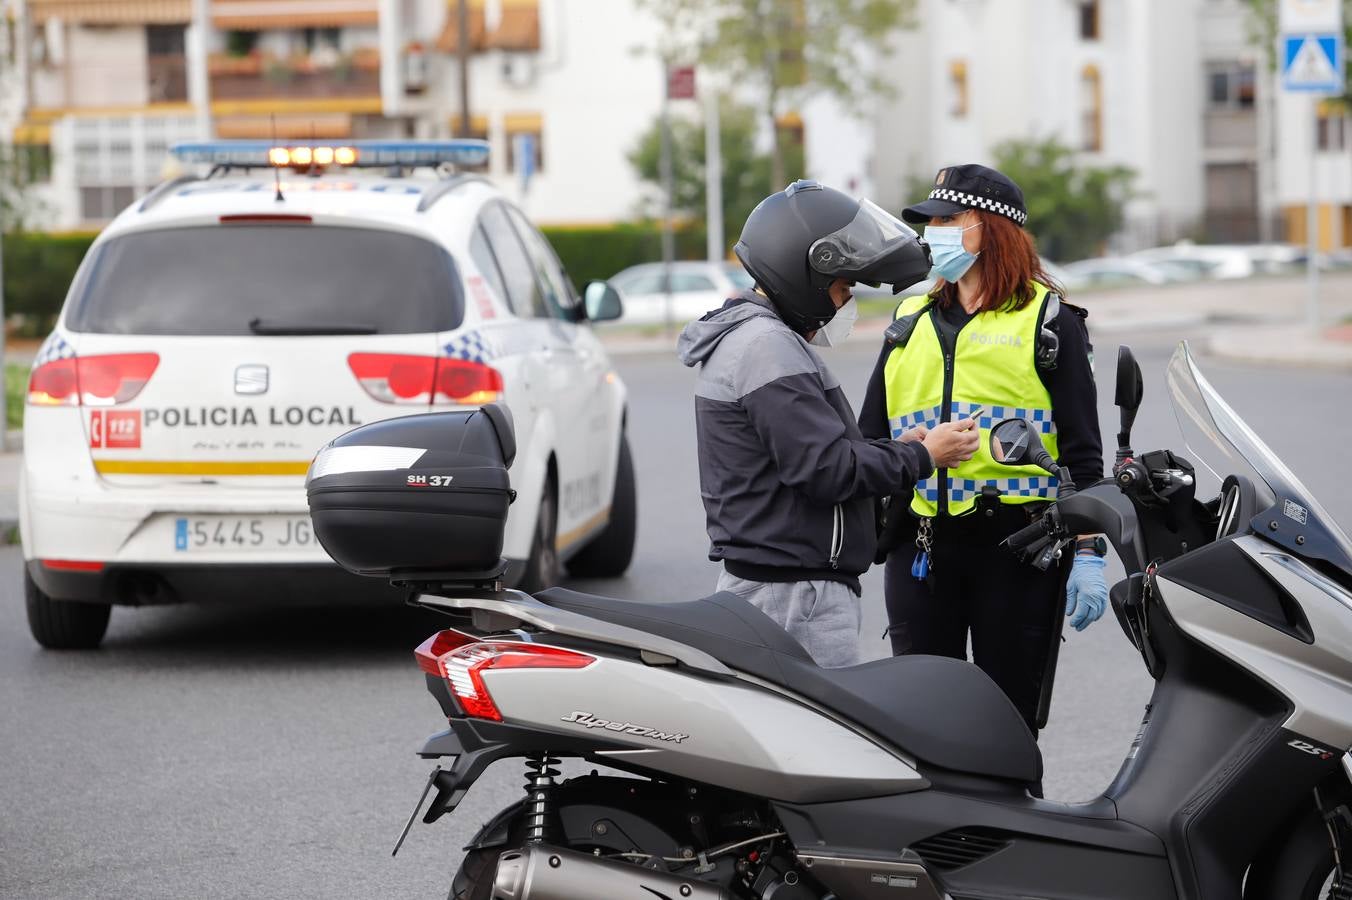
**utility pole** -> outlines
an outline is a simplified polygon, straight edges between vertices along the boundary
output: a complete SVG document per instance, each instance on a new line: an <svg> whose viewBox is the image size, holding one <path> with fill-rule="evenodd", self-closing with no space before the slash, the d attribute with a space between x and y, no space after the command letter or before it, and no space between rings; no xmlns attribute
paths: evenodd
<svg viewBox="0 0 1352 900"><path fill-rule="evenodd" d="M198 139L207 142L212 136L212 128L210 102L210 86L208 72L208 51L210 20L210 0L192 0L192 23L186 49L190 98L194 101L196 115Z"/></svg>
<svg viewBox="0 0 1352 900"><path fill-rule="evenodd" d="M674 184L674 173L669 110L671 69L669 60L663 59L663 90L660 117L660 173L663 187L661 244L663 261L664 317L665 331L669 336L673 329L672 264L675 254L674 235L672 219Z"/></svg>
<svg viewBox="0 0 1352 900"><path fill-rule="evenodd" d="M706 145L705 149L706 169L706 207L707 257L710 262L719 262L723 260L726 250L723 215L720 105L718 94L710 90L705 101L706 125Z"/></svg>
<svg viewBox="0 0 1352 900"><path fill-rule="evenodd" d="M459 137L467 137L470 133L470 99L469 76L470 45L468 0L458 0L457 9L458 62L460 95L460 114Z"/></svg>

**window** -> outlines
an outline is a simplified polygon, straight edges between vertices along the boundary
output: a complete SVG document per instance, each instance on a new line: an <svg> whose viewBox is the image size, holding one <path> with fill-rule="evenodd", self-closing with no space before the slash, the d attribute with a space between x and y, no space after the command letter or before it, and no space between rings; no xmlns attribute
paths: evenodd
<svg viewBox="0 0 1352 900"><path fill-rule="evenodd" d="M535 277L533 265L501 205L494 203L485 207L480 219L480 223L503 277L506 297L516 315L525 318L550 316L542 291Z"/></svg>
<svg viewBox="0 0 1352 900"><path fill-rule="evenodd" d="M185 41L185 27L177 25L151 25L146 27L149 99L151 103L182 102L188 98Z"/></svg>
<svg viewBox="0 0 1352 900"><path fill-rule="evenodd" d="M1083 69L1081 77L1081 149L1090 152L1100 152L1103 146L1102 123L1102 90L1100 74L1098 68L1091 64Z"/></svg>
<svg viewBox="0 0 1352 900"><path fill-rule="evenodd" d="M1079 32L1081 39L1088 41L1095 41L1100 39L1100 4L1095 0L1087 0L1087 2L1080 2L1078 7L1079 21Z"/></svg>
<svg viewBox="0 0 1352 900"><path fill-rule="evenodd" d="M328 28L308 28L302 29L301 36L306 52L312 54L319 50L331 50L336 51L340 49L341 39L341 28Z"/></svg>
<svg viewBox="0 0 1352 900"><path fill-rule="evenodd" d="M459 282L451 256L436 243L401 233L377 229L270 224L193 227L137 232L113 239L101 246L71 317L71 328L81 332L159 335L252 335L251 320L259 319L280 329L342 327L380 334L414 334L445 331L459 327L464 314Z"/></svg>
<svg viewBox="0 0 1352 900"><path fill-rule="evenodd" d="M537 173L544 171L544 158L542 146L542 137L543 133L542 118L539 114L509 114L504 117L504 130L507 142L507 154L508 170L512 172L520 171L517 160L518 144L518 135L522 138L521 143L529 143L533 149L534 163L533 171Z"/></svg>
<svg viewBox="0 0 1352 900"><path fill-rule="evenodd" d="M517 209L510 208L511 218L532 260L535 270L544 289L545 296L552 310L557 316L566 320L573 320L572 309L577 305L574 292L552 248L547 241Z"/></svg>
<svg viewBox="0 0 1352 900"><path fill-rule="evenodd" d="M1208 67L1208 105L1211 110L1253 110L1256 99L1256 74L1254 64L1236 61L1211 63Z"/></svg>
<svg viewBox="0 0 1352 900"><path fill-rule="evenodd" d="M510 300L500 267L486 236L482 223L475 229L470 245L470 252L472 260L500 299L510 304Z"/></svg>
<svg viewBox="0 0 1352 900"><path fill-rule="evenodd" d="M968 114L969 100L967 67L965 61L952 61L949 68L950 116L957 119L965 118Z"/></svg>
<svg viewBox="0 0 1352 900"><path fill-rule="evenodd" d="M1318 105L1316 138L1318 150L1326 152L1340 152L1349 146L1350 131L1346 109L1342 104L1335 101L1323 101Z"/></svg>

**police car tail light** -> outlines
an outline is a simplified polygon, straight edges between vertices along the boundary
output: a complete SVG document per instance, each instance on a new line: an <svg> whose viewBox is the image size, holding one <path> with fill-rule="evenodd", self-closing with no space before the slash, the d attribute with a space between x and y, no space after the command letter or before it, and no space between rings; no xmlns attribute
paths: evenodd
<svg viewBox="0 0 1352 900"><path fill-rule="evenodd" d="M356 353L349 355L349 366L368 394L378 401L396 404L412 404L447 403L461 405L482 405L498 399L503 389L501 373L489 366L475 362L451 358L397 354Z"/></svg>
<svg viewBox="0 0 1352 900"><path fill-rule="evenodd" d="M372 398L385 403L426 405L431 402L436 376L437 358L432 356L370 353L354 353L349 356L349 367L362 386Z"/></svg>
<svg viewBox="0 0 1352 900"><path fill-rule="evenodd" d="M128 402L138 395L158 367L159 355L152 353L85 356L51 361L35 368L30 377L27 401L32 405L59 406L64 405L109 406Z"/></svg>
<svg viewBox="0 0 1352 900"><path fill-rule="evenodd" d="M434 402L449 402L462 405L483 405L497 400L503 389L502 375L499 371L487 365L466 360L444 357L438 360Z"/></svg>
<svg viewBox="0 0 1352 900"><path fill-rule="evenodd" d="M477 641L457 631L443 631L429 639L414 652L423 671L443 677L467 716L502 722L502 715L483 681L482 673L489 669L582 669L596 662L596 658L587 654L561 648L525 643L498 641Z"/></svg>

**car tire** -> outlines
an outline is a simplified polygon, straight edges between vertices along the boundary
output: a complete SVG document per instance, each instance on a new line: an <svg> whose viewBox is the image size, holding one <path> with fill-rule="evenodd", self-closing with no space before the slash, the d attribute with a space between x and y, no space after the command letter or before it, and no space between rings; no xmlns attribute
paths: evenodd
<svg viewBox="0 0 1352 900"><path fill-rule="evenodd" d="M632 561L636 541L637 519L636 480L627 436L622 434L617 464L615 483L608 526L566 563L569 574L580 577L612 578L622 576Z"/></svg>
<svg viewBox="0 0 1352 900"><path fill-rule="evenodd" d="M522 575L516 588L526 593L534 593L554 586L560 581L561 571L557 542L557 493L554 476L551 472L547 477L543 488L531 550Z"/></svg>
<svg viewBox="0 0 1352 900"><path fill-rule="evenodd" d="M106 632L112 607L105 603L56 600L43 593L27 572L24 572L24 586L27 614L31 634L40 645L49 649L92 649L98 647Z"/></svg>

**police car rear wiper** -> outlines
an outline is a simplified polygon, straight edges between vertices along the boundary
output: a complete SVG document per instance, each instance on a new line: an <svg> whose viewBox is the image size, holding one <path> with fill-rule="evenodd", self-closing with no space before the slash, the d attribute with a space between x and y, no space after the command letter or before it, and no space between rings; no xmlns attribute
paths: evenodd
<svg viewBox="0 0 1352 900"><path fill-rule="evenodd" d="M258 335L281 336L346 335L369 335L378 333L378 328L372 325L361 323L331 323L303 324L266 321L260 318L253 318L247 323L251 332Z"/></svg>

